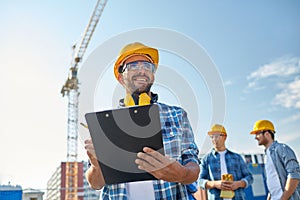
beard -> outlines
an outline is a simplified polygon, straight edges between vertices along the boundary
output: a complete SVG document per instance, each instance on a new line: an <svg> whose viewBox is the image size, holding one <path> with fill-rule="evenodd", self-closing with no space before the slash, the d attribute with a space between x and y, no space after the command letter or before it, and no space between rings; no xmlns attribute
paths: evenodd
<svg viewBox="0 0 300 200"><path fill-rule="evenodd" d="M264 145L266 143L264 139L263 138L259 140L257 140L259 146L260 145Z"/></svg>
<svg viewBox="0 0 300 200"><path fill-rule="evenodd" d="M152 86L152 83L150 83L142 87L137 88L133 91L132 95L137 98L138 98L140 94L145 93L149 94L150 90Z"/></svg>
<svg viewBox="0 0 300 200"><path fill-rule="evenodd" d="M152 83L147 84L145 87L143 87L138 88L132 93L134 94L149 93L152 86Z"/></svg>
<svg viewBox="0 0 300 200"><path fill-rule="evenodd" d="M134 83L135 81L136 76L134 76L133 78L132 76L131 82L130 80L127 84L127 88L131 91L132 95L136 95L138 96L142 93L147 93L147 94L149 93L151 88L153 84L153 82L150 82L150 78L149 77L145 77L149 82L144 84L140 84L139 86Z"/></svg>

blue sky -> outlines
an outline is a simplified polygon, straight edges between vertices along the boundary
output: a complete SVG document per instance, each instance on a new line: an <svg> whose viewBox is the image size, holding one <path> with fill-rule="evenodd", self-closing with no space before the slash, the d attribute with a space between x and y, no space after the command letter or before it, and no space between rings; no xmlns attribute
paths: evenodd
<svg viewBox="0 0 300 200"><path fill-rule="evenodd" d="M227 147L242 153L263 152L263 148L258 146L250 132L255 121L259 119L269 119L273 121L277 130L276 137L279 141L289 144L300 157L300 151L300 36L300 2L296 0L282 1L197 1L148 1L140 0L124 1L108 0L107 4L92 39L85 57L86 60L101 44L122 33L134 30L152 27L174 31L188 37L204 49L207 55L213 62L223 83L225 98L219 101L225 101L225 113L223 122L228 132ZM79 0L71 1L14 1L2 0L0 4L0 24L1 28L0 39L0 65L1 69L0 88L0 117L2 124L0 128L0 156L1 160L0 171L0 184L5 184L10 181L14 184L41 189L46 188L46 183L61 161L66 160L67 114L67 98L61 98L60 90L67 77L73 44L79 41L96 2ZM199 127L195 133L201 153L205 153L211 146L206 134L212 122L212 103L209 88L204 78L194 77L191 71L185 71L189 64L181 59L180 56L169 55L161 50L161 72L173 66L177 74L181 76L197 94L199 114ZM173 95L179 99L175 100L164 92L171 92L164 87L157 86L161 101L182 104L186 101L184 97ZM79 141L78 153L80 159L87 160L85 153ZM187 105L185 109L190 110L196 105ZM184 83L177 81L179 87ZM171 76L168 81L174 81Z"/></svg>

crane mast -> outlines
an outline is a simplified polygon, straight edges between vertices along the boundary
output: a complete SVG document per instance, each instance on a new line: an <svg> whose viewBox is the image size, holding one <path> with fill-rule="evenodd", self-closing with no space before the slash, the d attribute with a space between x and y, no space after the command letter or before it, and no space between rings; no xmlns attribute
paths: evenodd
<svg viewBox="0 0 300 200"><path fill-rule="evenodd" d="M77 159L78 125L78 113L79 85L79 81L77 76L78 68L79 63L81 62L92 36L98 22L101 16L105 6L108 0L98 0L91 17L82 37L81 41L79 46L73 46L73 56L71 61L71 65L68 77L66 81L61 90L61 93L63 97L66 95L68 96L68 107L67 146L67 154L66 171L65 200L78 200L78 164Z"/></svg>

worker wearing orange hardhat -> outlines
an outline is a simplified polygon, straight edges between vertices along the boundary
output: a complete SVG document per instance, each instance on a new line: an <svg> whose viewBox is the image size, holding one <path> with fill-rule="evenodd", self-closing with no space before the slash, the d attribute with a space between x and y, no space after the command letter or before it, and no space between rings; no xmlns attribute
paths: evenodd
<svg viewBox="0 0 300 200"><path fill-rule="evenodd" d="M123 47L121 51L120 50L119 55L114 65L114 73L116 78L119 79L120 74L123 73L124 67L124 61L125 61L129 58L135 55L141 55L145 56L149 60L155 65L155 69L157 69L159 60L158 50L154 48L150 47L138 42L136 42L127 45Z"/></svg>
<svg viewBox="0 0 300 200"><path fill-rule="evenodd" d="M154 81L159 59L158 50L138 42L127 45L121 50L114 65L114 73L117 80L125 88L125 96L120 102L120 107L139 105L157 104L160 110L160 114L165 155L163 155L149 147L144 147L143 152L139 152L135 161L138 168L151 174L159 180L151 181L142 181L137 184L133 182L108 185L105 184L101 170L98 164L94 150L93 144L90 139L85 141L85 147L91 163L91 166L86 173L87 180L92 188L98 189L102 189L102 199L153 199L189 199L186 185L197 181L199 173L199 169L198 148L194 140L193 132L186 113L182 108L175 106L171 106L157 102L159 96L151 91L151 87Z"/></svg>
<svg viewBox="0 0 300 200"><path fill-rule="evenodd" d="M127 45L121 50L117 59L114 65L114 73L116 78L123 87L125 88L126 92L125 99L120 101L121 106L144 105L157 101L157 95L150 92L152 86L154 81L154 77L158 64L159 59L158 50L154 48L150 47L138 42L136 42ZM143 68L137 71L136 68L140 69L141 65ZM133 71L139 73L130 73Z"/></svg>
<svg viewBox="0 0 300 200"><path fill-rule="evenodd" d="M201 161L200 167L199 184L202 189L208 189L208 199L222 199L224 198L237 199L241 200L246 199L244 189L253 183L253 178L247 166L242 157L238 154L233 152L226 148L225 142L227 138L227 134L226 130L224 126L219 124L214 124L208 132L208 134L211 139L214 148L207 154L203 158ZM228 176L233 177L233 181L222 180L222 176ZM224 191L229 191L226 195Z"/></svg>
<svg viewBox="0 0 300 200"><path fill-rule="evenodd" d="M253 130L249 133L255 135L255 139L257 140L259 145L263 145L266 151L265 164L265 168L267 180L267 185L269 192L268 199L300 199L300 184L298 184L300 180L300 168L296 156L294 152L288 145L275 141L275 130L274 126L272 122L268 120L259 120L254 123Z"/></svg>

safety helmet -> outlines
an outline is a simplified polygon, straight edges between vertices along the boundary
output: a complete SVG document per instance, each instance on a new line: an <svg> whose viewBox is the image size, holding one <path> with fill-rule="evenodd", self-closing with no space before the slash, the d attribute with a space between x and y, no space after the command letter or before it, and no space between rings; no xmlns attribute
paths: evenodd
<svg viewBox="0 0 300 200"><path fill-rule="evenodd" d="M269 130L273 132L274 134L275 132L275 131L273 123L268 120L259 120L257 121L256 121L253 127L253 130L249 133L251 134L255 134L260 131Z"/></svg>
<svg viewBox="0 0 300 200"><path fill-rule="evenodd" d="M222 133L226 135L227 135L226 131L224 127L225 126L223 126L219 124L214 124L211 128L209 132L208 130L208 135L211 135L217 133Z"/></svg>
<svg viewBox="0 0 300 200"><path fill-rule="evenodd" d="M114 67L114 74L117 80L118 80L119 74L120 74L119 71L120 66L124 64L122 63L132 55L145 55L149 58L150 57L155 66L157 70L159 58L158 51L157 49L149 47L141 43L137 42L134 43L131 43L122 48L116 61Z"/></svg>

